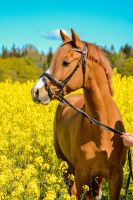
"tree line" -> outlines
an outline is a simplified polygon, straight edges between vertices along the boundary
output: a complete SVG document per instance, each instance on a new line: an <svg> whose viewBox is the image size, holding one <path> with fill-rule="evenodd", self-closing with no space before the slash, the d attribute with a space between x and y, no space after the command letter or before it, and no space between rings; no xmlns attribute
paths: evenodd
<svg viewBox="0 0 133 200"><path fill-rule="evenodd" d="M106 48L104 48L104 50L107 54L111 63L113 69L115 67L119 73L123 76L133 76L133 47L130 45L129 44L125 44L125 45L121 47L119 51L115 51L115 49L113 45L111 46L109 50Z"/></svg>
<svg viewBox="0 0 133 200"><path fill-rule="evenodd" d="M15 57L22 58L22 57L28 59L31 63L43 68L43 70L46 70L50 64L53 55L53 51L51 47L49 49L48 53L46 54L43 52L39 52L37 48L33 45L31 44L27 44L25 45L21 48L17 47L13 44L11 48L9 49L6 48L8 47L2 46L1 50L1 54L0 57L4 59L5 58ZM108 56L112 66L112 68L117 68L117 70L122 76L126 75L127 76L133 75L133 48L131 45L127 44L125 44L125 45L121 47L119 51L116 51L113 45L108 49L105 47L101 47L106 53Z"/></svg>
<svg viewBox="0 0 133 200"><path fill-rule="evenodd" d="M33 45L31 44L27 44L25 45L21 48L15 46L15 44L14 43L10 49L9 49L5 46L3 45L1 49L1 52L0 57L4 59L7 58L15 57L20 58L24 58L29 59L30 62L40 67L44 68L44 70L48 68L49 65L53 55L53 51L51 47L49 49L48 54L47 52L46 56L44 52L39 52L37 48Z"/></svg>

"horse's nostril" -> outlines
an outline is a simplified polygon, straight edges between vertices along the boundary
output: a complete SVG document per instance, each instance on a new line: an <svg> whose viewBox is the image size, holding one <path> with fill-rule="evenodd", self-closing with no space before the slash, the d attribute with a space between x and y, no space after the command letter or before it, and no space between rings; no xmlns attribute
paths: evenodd
<svg viewBox="0 0 133 200"><path fill-rule="evenodd" d="M39 95L39 91L40 90L36 89L35 94L37 97Z"/></svg>

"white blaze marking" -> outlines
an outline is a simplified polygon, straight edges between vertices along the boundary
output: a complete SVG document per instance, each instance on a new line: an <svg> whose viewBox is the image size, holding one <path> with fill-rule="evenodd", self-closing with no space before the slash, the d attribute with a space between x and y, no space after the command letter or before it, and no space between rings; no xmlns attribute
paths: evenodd
<svg viewBox="0 0 133 200"><path fill-rule="evenodd" d="M42 78L40 78L34 87L35 90L36 88L36 90L44 86L44 82ZM50 66L46 71L46 73L51 74L52 69L52 65L50 65ZM46 78L47 80L47 77Z"/></svg>
<svg viewBox="0 0 133 200"><path fill-rule="evenodd" d="M46 73L51 74L52 68L52 62L51 64L47 70Z"/></svg>
<svg viewBox="0 0 133 200"><path fill-rule="evenodd" d="M50 66L46 71L46 73L50 74Z"/></svg>
<svg viewBox="0 0 133 200"><path fill-rule="evenodd" d="M40 78L34 87L34 89L38 89L44 86L44 82L43 82L42 78Z"/></svg>

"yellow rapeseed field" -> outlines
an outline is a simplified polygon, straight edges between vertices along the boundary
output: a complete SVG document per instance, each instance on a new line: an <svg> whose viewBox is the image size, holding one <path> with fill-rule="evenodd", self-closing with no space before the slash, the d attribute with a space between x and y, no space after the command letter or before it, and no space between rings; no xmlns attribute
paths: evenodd
<svg viewBox="0 0 133 200"><path fill-rule="evenodd" d="M17 82L13 83L9 80L0 83L0 200L40 200L38 199L47 200L63 200L76 199L73 197L69 197L66 186L63 181L62 175L67 169L67 164L62 161L58 161L55 154L53 144L53 120L56 108L58 102L56 101L51 102L48 106L38 105L32 102L30 91L34 83L33 82L21 83ZM120 109L127 132L133 132L133 77L125 77L121 78L120 75L115 72L113 83L115 92L114 99ZM125 177L124 182L124 187L128 172L128 166L126 165L124 172ZM108 199L106 184L104 184L104 193L105 199ZM133 192L133 187L131 183L130 188L130 193ZM124 188L121 193L124 194Z"/></svg>

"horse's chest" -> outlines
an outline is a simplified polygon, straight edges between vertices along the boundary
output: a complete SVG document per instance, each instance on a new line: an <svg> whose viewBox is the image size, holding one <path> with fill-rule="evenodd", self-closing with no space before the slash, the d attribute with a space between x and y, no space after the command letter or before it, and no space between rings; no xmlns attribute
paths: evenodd
<svg viewBox="0 0 133 200"><path fill-rule="evenodd" d="M92 160L92 159L99 162L100 161L101 163L101 160L108 160L108 158L109 158L112 151L112 149L110 148L105 148L103 145L99 146L101 145L97 145L97 143L93 141L89 141L89 142L82 144L79 149L81 156L84 160L89 161L87 160Z"/></svg>

